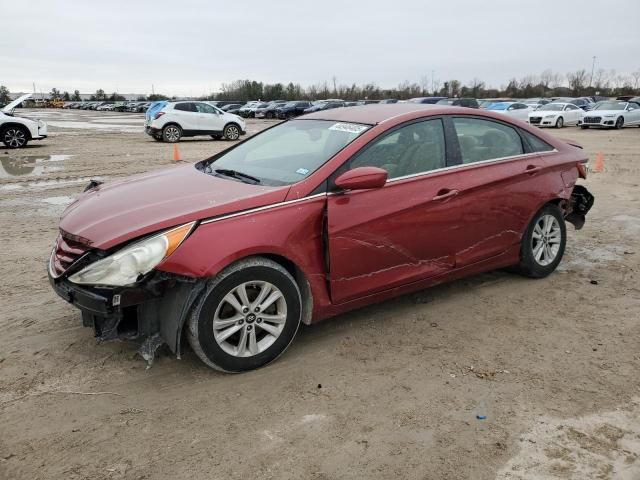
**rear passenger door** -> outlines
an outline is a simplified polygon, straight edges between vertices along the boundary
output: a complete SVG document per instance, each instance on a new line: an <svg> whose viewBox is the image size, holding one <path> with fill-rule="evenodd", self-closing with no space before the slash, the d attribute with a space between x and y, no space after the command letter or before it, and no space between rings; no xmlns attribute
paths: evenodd
<svg viewBox="0 0 640 480"><path fill-rule="evenodd" d="M194 102L181 102L174 105L174 115L175 119L184 131L195 131L199 129L199 115L196 106Z"/></svg>
<svg viewBox="0 0 640 480"><path fill-rule="evenodd" d="M535 176L542 175L545 165L538 153L526 153L529 149L517 129L505 123L484 118L455 116L452 120L459 146L460 164L451 187L459 191L458 206L462 216L462 231L454 240L453 248L456 268L466 266L507 252L510 248L517 247L531 215L539 203L540 194L536 190Z"/></svg>

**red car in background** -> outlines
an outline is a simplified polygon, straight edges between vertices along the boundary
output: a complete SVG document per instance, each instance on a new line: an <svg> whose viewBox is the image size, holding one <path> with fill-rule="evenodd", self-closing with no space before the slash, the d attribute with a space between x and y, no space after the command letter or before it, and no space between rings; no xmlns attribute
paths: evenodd
<svg viewBox="0 0 640 480"><path fill-rule="evenodd" d="M586 157L581 148L561 141L527 125L484 110L405 103L326 110L283 122L199 163L161 170L109 184L93 184L64 212L49 267L50 281L56 292L81 310L84 325L93 327L98 339L138 338L142 354L150 361L157 346L166 343L179 356L185 339L207 365L230 373L261 367L281 355L293 339L300 323L310 324L346 311L446 281L494 269L515 266L526 276L537 278L551 274L562 258L566 241L565 219L580 229L594 198L575 181L586 176Z"/></svg>

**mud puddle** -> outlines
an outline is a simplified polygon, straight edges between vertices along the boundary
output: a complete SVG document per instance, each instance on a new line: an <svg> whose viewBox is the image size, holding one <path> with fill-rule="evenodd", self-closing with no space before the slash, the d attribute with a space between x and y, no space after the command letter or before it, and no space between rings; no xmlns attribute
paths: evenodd
<svg viewBox="0 0 640 480"><path fill-rule="evenodd" d="M36 176L43 175L63 170L64 166L60 163L72 157L69 155L56 154L58 155L38 155L16 156L6 156L0 157L0 178L11 178L25 176Z"/></svg>

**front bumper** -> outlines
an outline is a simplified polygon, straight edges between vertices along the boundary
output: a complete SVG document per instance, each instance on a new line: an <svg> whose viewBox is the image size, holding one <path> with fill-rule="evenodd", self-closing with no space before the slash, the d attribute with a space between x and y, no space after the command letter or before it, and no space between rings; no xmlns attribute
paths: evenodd
<svg viewBox="0 0 640 480"><path fill-rule="evenodd" d="M606 117L594 115L585 114L581 121L580 119L579 125L587 126L602 127L610 128L615 127L616 117Z"/></svg>
<svg viewBox="0 0 640 480"><path fill-rule="evenodd" d="M528 118L528 122L529 124L541 127L555 126L557 121L558 117L554 117L546 118L542 116L533 116Z"/></svg>

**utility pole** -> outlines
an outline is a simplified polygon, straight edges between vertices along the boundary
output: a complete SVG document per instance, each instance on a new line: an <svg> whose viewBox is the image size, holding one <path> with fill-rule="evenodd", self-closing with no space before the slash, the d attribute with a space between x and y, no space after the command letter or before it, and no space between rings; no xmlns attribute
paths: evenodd
<svg viewBox="0 0 640 480"><path fill-rule="evenodd" d="M593 82L594 72L595 64L596 60L596 56L593 56L592 61L592 66L590 82L589 87L591 87Z"/></svg>

